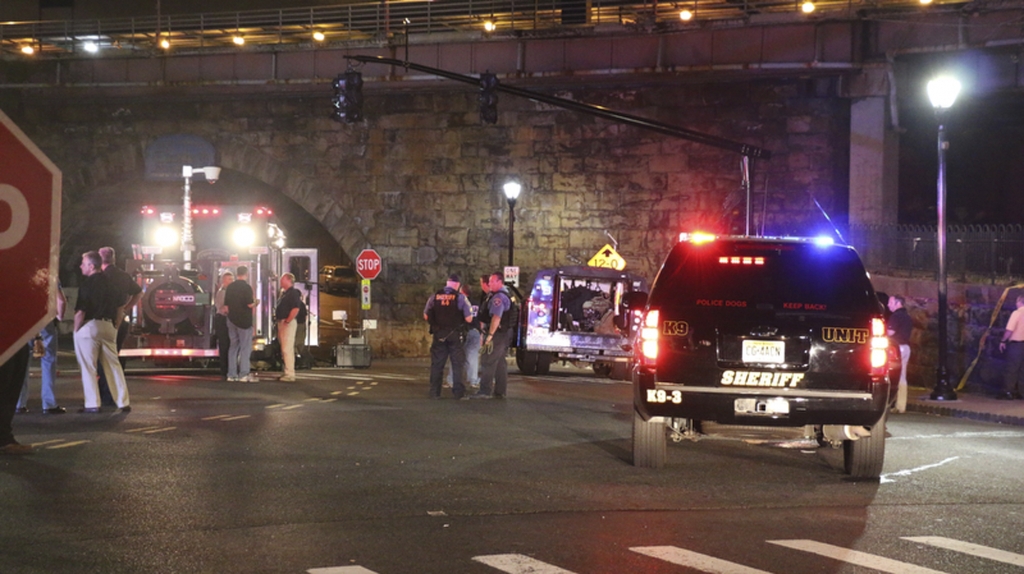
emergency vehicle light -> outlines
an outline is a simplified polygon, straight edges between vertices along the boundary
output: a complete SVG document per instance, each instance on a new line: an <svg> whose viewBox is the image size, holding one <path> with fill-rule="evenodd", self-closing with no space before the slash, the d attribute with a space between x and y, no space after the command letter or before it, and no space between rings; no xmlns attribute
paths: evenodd
<svg viewBox="0 0 1024 574"><path fill-rule="evenodd" d="M648 312L644 319L643 328L641 329L640 338L641 352L644 359L652 362L656 360L658 355L658 343L659 311L655 309Z"/></svg>
<svg viewBox="0 0 1024 574"><path fill-rule="evenodd" d="M884 375L888 364L888 350L889 340L886 334L886 327L883 319L874 317L871 321L871 361L872 373L876 375Z"/></svg>
<svg viewBox="0 0 1024 574"><path fill-rule="evenodd" d="M814 243L819 246L823 247L830 246L834 244L834 238L827 236L819 236L814 238Z"/></svg>
<svg viewBox="0 0 1024 574"><path fill-rule="evenodd" d="M754 265L758 266L765 265L764 257L740 256L721 256L718 260L720 264L739 265Z"/></svg>
<svg viewBox="0 0 1024 574"><path fill-rule="evenodd" d="M155 209L149 206L143 206L139 212L143 215L153 215L157 212L156 211Z"/></svg>
<svg viewBox="0 0 1024 574"><path fill-rule="evenodd" d="M178 240L178 233L175 228L168 226L162 226L155 231L155 239L157 244L163 247L171 247L177 244Z"/></svg>
<svg viewBox="0 0 1024 574"><path fill-rule="evenodd" d="M693 233L685 232L680 233L679 238L679 242L690 242L696 244L700 244L712 242L716 239L716 235L698 231Z"/></svg>

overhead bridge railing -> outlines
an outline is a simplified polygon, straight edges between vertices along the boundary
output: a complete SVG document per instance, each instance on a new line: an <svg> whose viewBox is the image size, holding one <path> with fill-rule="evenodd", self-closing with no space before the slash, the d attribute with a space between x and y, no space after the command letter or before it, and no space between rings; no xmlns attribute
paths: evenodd
<svg viewBox="0 0 1024 574"><path fill-rule="evenodd" d="M568 34L581 27L659 31L702 27L719 20L733 20L740 25L747 19L769 14L790 14L799 19L802 1L796 2L726 0L694 0L687 2L634 2L619 0L399 0L310 7L92 20L0 22L0 52L5 57L49 57L117 55L165 50L189 51L219 49L248 49L289 45L295 47L352 43L404 41L405 37L455 32L473 34L472 38L485 39L489 35L565 30ZM814 0L814 14L819 18L864 19L883 12L911 17L925 16L922 10L949 11L960 5L952 0L937 0L924 9L918 0Z"/></svg>

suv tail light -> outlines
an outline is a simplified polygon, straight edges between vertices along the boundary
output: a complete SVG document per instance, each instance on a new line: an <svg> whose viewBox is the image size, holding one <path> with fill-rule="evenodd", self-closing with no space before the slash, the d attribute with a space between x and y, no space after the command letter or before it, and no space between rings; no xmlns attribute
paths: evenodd
<svg viewBox="0 0 1024 574"><path fill-rule="evenodd" d="M659 324L659 312L656 308L648 311L644 317L643 323L640 332L640 344L641 358L644 363L651 364L656 363L658 352Z"/></svg>
<svg viewBox="0 0 1024 574"><path fill-rule="evenodd" d="M886 332L886 328L884 320L880 318L873 318L871 321L871 373L875 376L885 376L888 366L888 348L889 342Z"/></svg>

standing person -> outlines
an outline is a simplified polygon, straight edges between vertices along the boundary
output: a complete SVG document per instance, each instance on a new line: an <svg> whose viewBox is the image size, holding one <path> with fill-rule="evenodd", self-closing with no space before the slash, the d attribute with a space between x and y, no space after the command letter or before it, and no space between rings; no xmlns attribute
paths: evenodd
<svg viewBox="0 0 1024 574"><path fill-rule="evenodd" d="M247 280L248 276L248 268L240 265L236 270L236 278L231 284L227 286L224 301L227 308L228 327L230 338L230 346L228 354L228 381L243 382L255 382L259 379L251 372L250 358L252 349L253 329L253 312L259 301L255 299L253 290Z"/></svg>
<svg viewBox="0 0 1024 574"><path fill-rule="evenodd" d="M102 271L109 280L114 289L120 292L123 304L115 318L114 326L117 330L116 337L116 349L119 354L130 331L130 321L126 320L130 314L132 308L137 305L142 296L142 289L130 274L116 266L116 254L114 248L107 246L98 250L102 263ZM114 406L115 402L109 390L105 369L98 369L99 376L98 385L102 406ZM123 371L125 364L124 360L119 359Z"/></svg>
<svg viewBox="0 0 1024 574"><path fill-rule="evenodd" d="M81 412L100 413L100 400L97 382L97 361L101 362L104 370L112 375L115 404L125 413L130 411L128 391L123 370L117 356L116 343L117 332L114 324L124 304L121 291L112 286L108 277L102 272L100 255L95 250L83 254L80 267L85 278L79 289L74 318L74 332L75 352L82 375L85 404Z"/></svg>
<svg viewBox="0 0 1024 574"><path fill-rule="evenodd" d="M283 374L278 380L284 382L295 382L295 350L297 327L297 318L303 305L301 292L294 287L294 274L286 273L281 276L280 281L281 294L275 312L275 319L277 323L278 340L284 365Z"/></svg>
<svg viewBox="0 0 1024 574"><path fill-rule="evenodd" d="M1007 363L1004 375L1004 390L996 398L1003 400L1022 399L1019 383L1024 365L1024 295L1019 295L1016 299L1016 308L1012 313L1009 319L999 347L1001 351L1005 351Z"/></svg>
<svg viewBox="0 0 1024 574"><path fill-rule="evenodd" d="M214 297L214 302L216 310L213 323L215 338L217 342L220 371L222 380L228 380L228 360L230 348L230 335L227 320L228 309L225 303L226 288L233 282L234 276L232 272L226 270L221 276L221 283Z"/></svg>
<svg viewBox="0 0 1024 574"><path fill-rule="evenodd" d="M474 317L469 330L468 330L464 347L466 359L466 370L465 381L470 388L479 389L479 371L480 357L479 353L482 340L482 327L479 322L479 310L489 296L489 275L480 275L479 281L482 294L473 305L474 299L467 294L470 300ZM446 375L446 387L451 387L453 382L452 370L449 370ZM463 286L463 292L466 292Z"/></svg>
<svg viewBox="0 0 1024 574"><path fill-rule="evenodd" d="M470 398L486 399L505 397L507 392L507 370L506 355L511 339L512 328L516 325L516 318L511 316L512 303L503 281L503 273L490 274L488 285L490 296L481 308L479 320L484 329L482 343L483 353L480 366L480 390Z"/></svg>
<svg viewBox="0 0 1024 574"><path fill-rule="evenodd" d="M910 343L913 326L912 320L904 306L905 300L901 295L891 295L888 300L888 308L892 313L889 318L887 328L887 333L891 340L899 348L901 361L901 371L896 401L895 412L904 413L906 409L908 391L907 370L911 351Z"/></svg>
<svg viewBox="0 0 1024 574"><path fill-rule="evenodd" d="M456 399L460 399L467 395L463 379L465 370L465 352L462 336L464 326L472 321L473 313L467 297L460 293L460 280L458 274L451 274L448 278L445 287L431 296L425 306L423 316L429 324L432 337L429 397L436 399L440 397L443 374L445 364L450 358L453 372L453 394Z"/></svg>
<svg viewBox="0 0 1024 574"><path fill-rule="evenodd" d="M56 381L59 325L65 313L67 301L59 281L58 281L56 297L56 317L42 329L39 335L42 341L44 353L41 359L41 388L42 410L43 414L62 414L66 412L65 408L57 405L54 392L54 385ZM26 368L20 395L18 399L16 412L21 413L28 412L27 406L29 374Z"/></svg>
<svg viewBox="0 0 1024 574"><path fill-rule="evenodd" d="M19 393L29 364L30 356L30 348L26 345L22 345L20 349L7 360L0 368L0 455L20 455L31 454L35 451L32 446L19 444L13 434L12 424Z"/></svg>

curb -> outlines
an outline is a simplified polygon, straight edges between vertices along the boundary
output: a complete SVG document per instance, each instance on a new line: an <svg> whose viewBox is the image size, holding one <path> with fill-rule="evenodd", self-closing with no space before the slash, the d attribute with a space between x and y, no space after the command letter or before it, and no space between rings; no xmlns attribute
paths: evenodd
<svg viewBox="0 0 1024 574"><path fill-rule="evenodd" d="M951 403L947 402L940 405L924 403L907 403L907 410L911 411L950 417L1002 424L1016 426L1024 426L1024 416L1001 414L964 409L953 406L945 406Z"/></svg>

